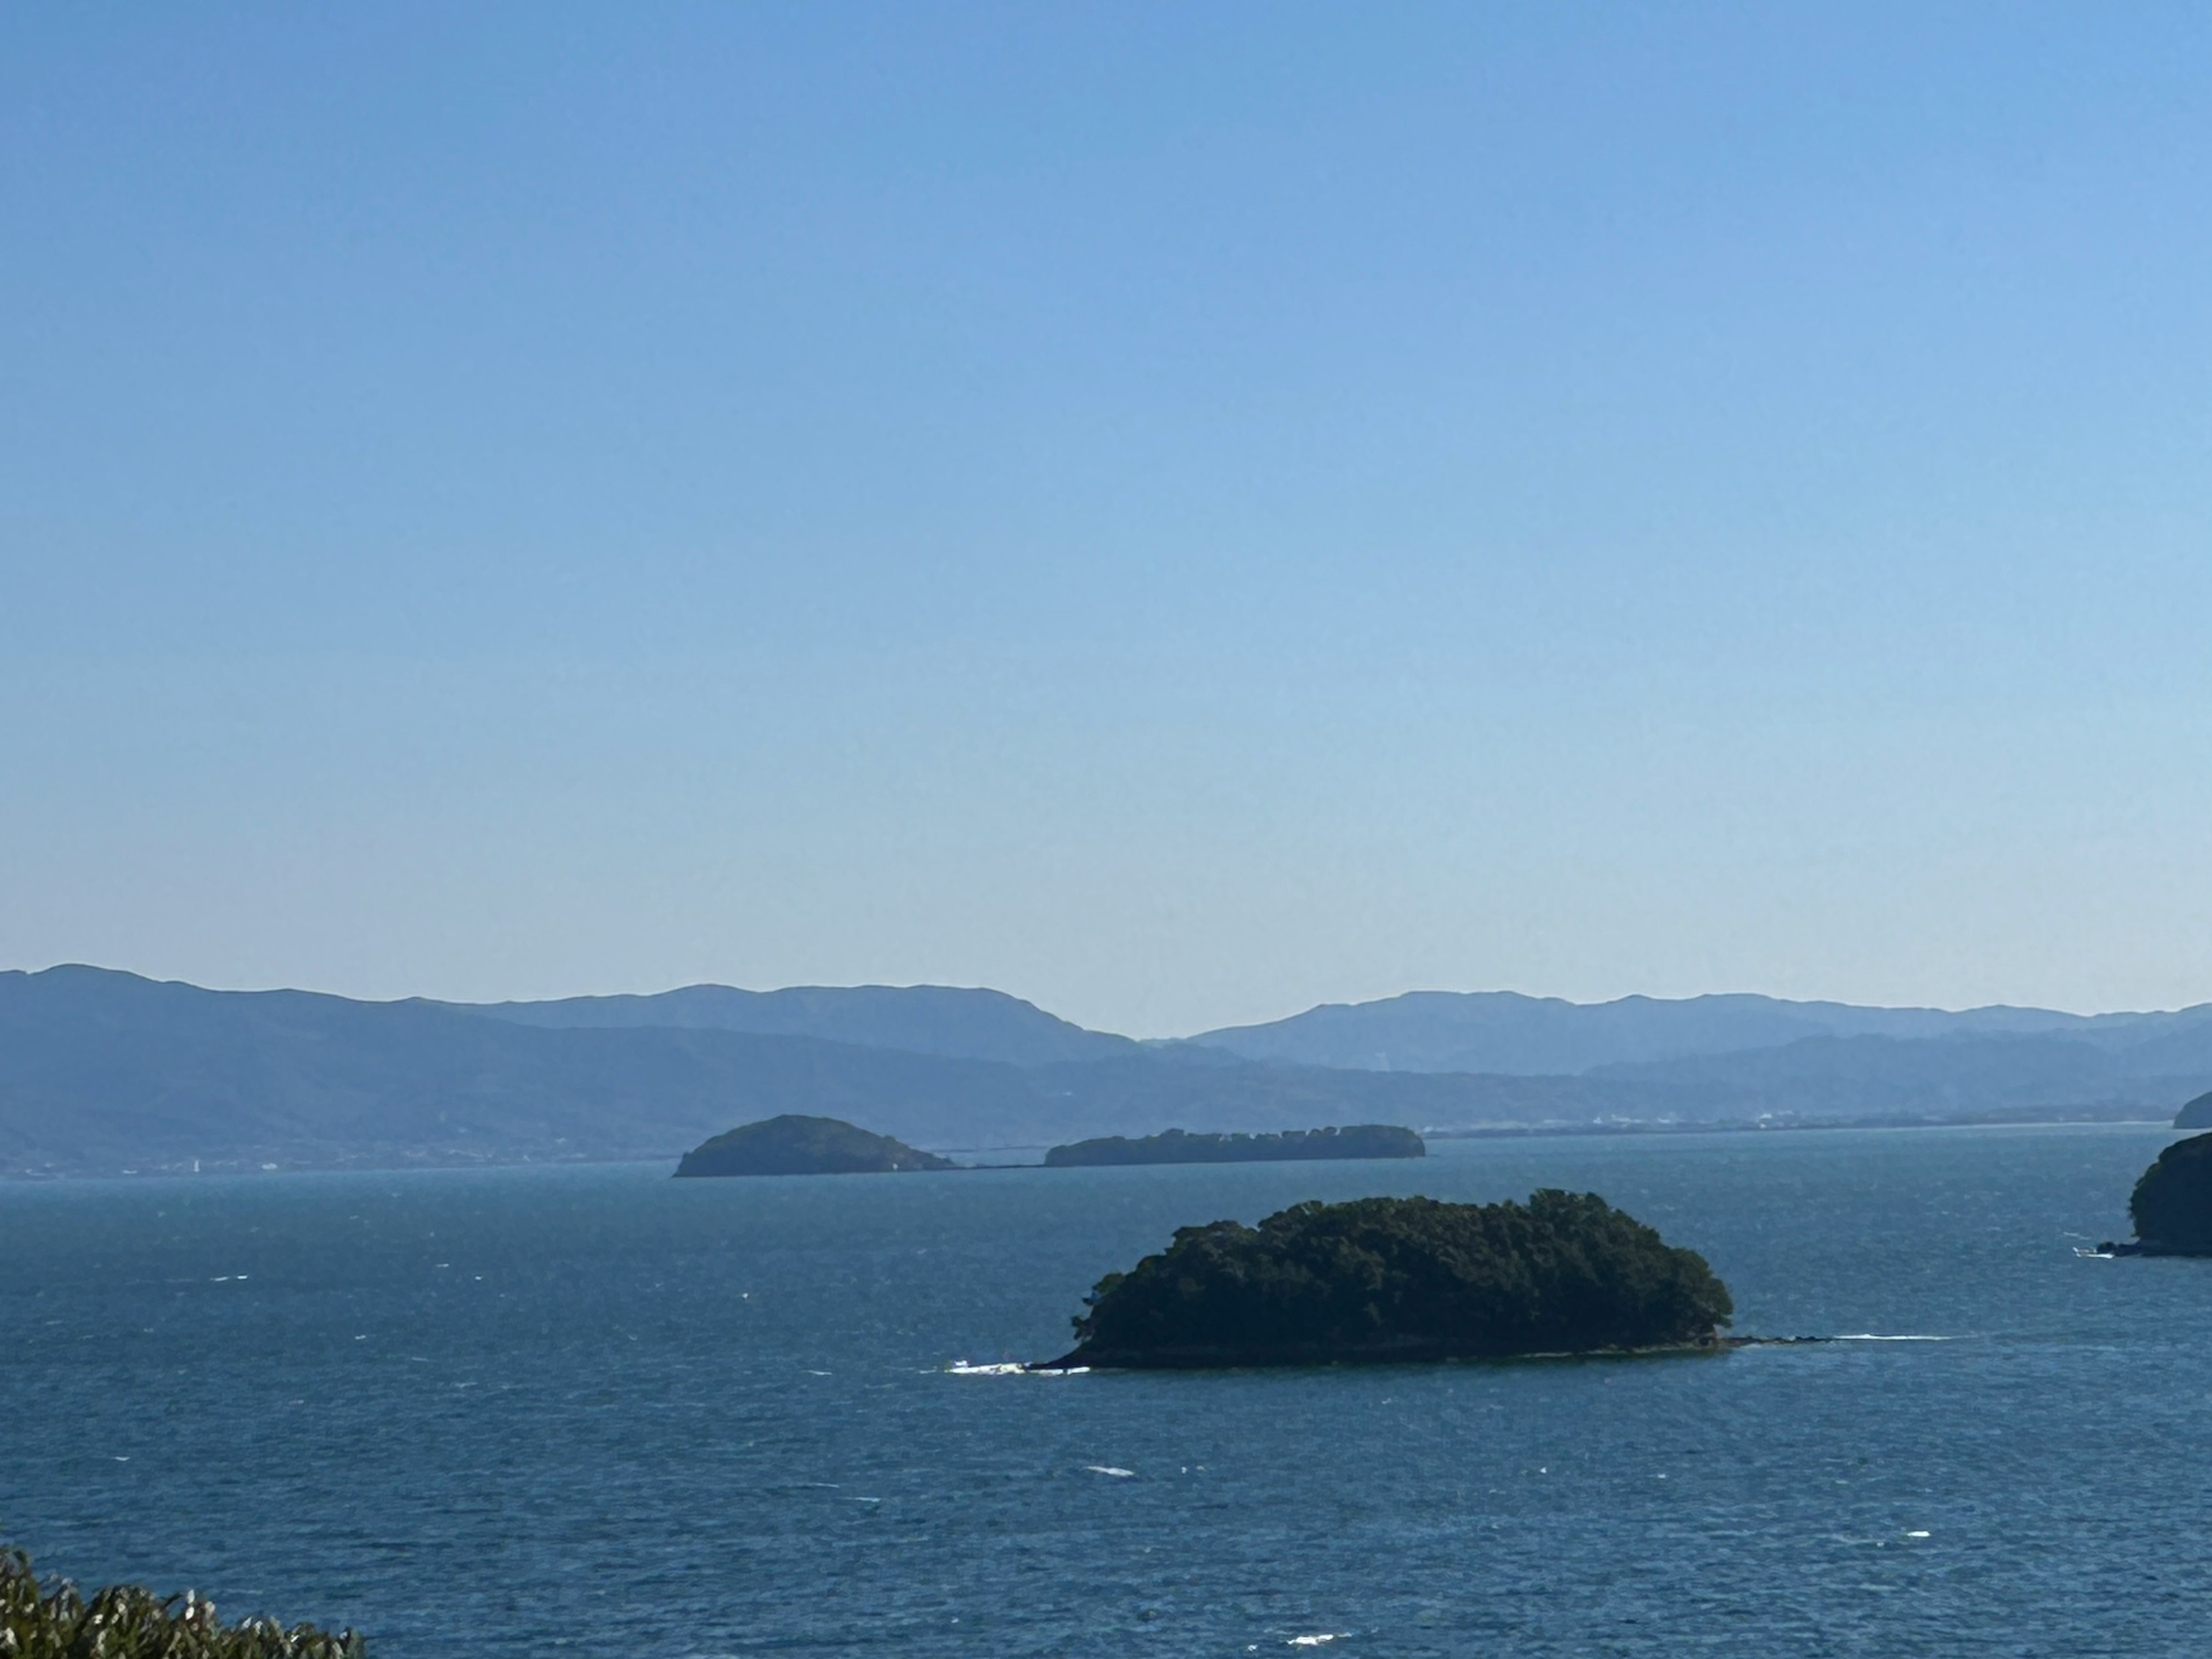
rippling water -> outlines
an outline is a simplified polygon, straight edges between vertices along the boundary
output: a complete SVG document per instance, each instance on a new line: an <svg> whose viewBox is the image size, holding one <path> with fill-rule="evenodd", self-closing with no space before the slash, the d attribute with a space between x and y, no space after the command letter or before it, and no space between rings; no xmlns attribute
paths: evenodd
<svg viewBox="0 0 2212 1659"><path fill-rule="evenodd" d="M376 1656L844 1653L1080 1655L2202 1654L2208 1650L2207 1496L2212 1490L2212 1261L2076 1260L2071 1244L2124 1231L2126 1191L2172 1131L2105 1127L1445 1142L1425 1163L1065 1170L676 1183L663 1166L125 1182L0 1188L1 1529L53 1571L206 1590L232 1615L260 1609L363 1627ZM1712 1260L1748 1332L1935 1338L1745 1351L1718 1358L1051 1378L947 1369L1060 1352L1082 1291L1192 1221L1257 1217L1297 1199L1390 1192L1489 1200L1543 1185L1594 1189Z"/></svg>

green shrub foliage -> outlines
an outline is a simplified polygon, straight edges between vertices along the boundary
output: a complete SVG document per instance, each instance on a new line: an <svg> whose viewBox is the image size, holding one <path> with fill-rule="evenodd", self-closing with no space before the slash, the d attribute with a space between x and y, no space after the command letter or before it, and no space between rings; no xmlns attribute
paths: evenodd
<svg viewBox="0 0 2212 1659"><path fill-rule="evenodd" d="M218 1620L214 1604L191 1593L163 1598L136 1586L114 1586L99 1591L88 1601L68 1581L43 1590L25 1553L0 1549L0 1654L6 1659L363 1659L364 1644L352 1631L333 1634L304 1625L288 1629L262 1619L228 1626Z"/></svg>
<svg viewBox="0 0 2212 1659"><path fill-rule="evenodd" d="M2182 1254L2212 1254L2212 1133L2184 1139L2166 1147L2138 1180L2130 1199L2130 1212L2139 1239L2149 1249Z"/></svg>
<svg viewBox="0 0 2212 1659"><path fill-rule="evenodd" d="M1318 1359L1492 1357L1712 1344L1734 1312L1730 1294L1697 1252L1667 1245L1657 1233L1593 1195L1542 1189L1523 1204L1460 1205L1422 1198L1374 1198L1334 1205L1310 1201L1267 1218L1255 1230L1229 1221L1179 1230L1168 1250L1098 1282L1087 1312L1075 1319L1078 1362L1139 1365L1292 1363Z"/></svg>

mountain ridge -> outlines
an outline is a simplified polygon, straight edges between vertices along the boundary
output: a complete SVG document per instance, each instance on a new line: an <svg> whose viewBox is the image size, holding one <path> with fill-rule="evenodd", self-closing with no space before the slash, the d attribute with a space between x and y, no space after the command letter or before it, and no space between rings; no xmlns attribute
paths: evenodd
<svg viewBox="0 0 2212 1659"><path fill-rule="evenodd" d="M2075 1015L2064 1029L1915 1037L1821 1035L1759 1048L1601 1063L1572 1073L1387 1071L1249 1058L1195 1042L1145 1045L1075 1028L1016 998L940 988L805 988L806 995L623 1001L483 1006L410 1000L374 1003L300 990L217 991L78 964L0 974L0 1174L110 1173L163 1170L671 1158L739 1122L786 1114L830 1116L933 1151L1034 1146L1167 1130L1268 1132L1335 1123L1384 1123L1427 1132L1875 1121L1909 1122L2163 1116L2212 1085L2212 1021L2188 1013L2094 1023ZM987 1057L718 1026L732 1008L739 1018L821 1022L880 1038L998 1050ZM688 1025L641 1023L660 1009L690 1017ZM928 1021L950 1007L952 1027L933 1033Z"/></svg>
<svg viewBox="0 0 2212 1659"><path fill-rule="evenodd" d="M127 1172L165 1169L671 1158L739 1122L789 1113L831 1116L934 1149L1052 1143L1181 1126L1257 1131L1337 1121L1475 1121L1498 1113L1520 1121L1633 1105L1650 1092L1622 1085L1382 1074L1245 1062L1216 1054L1154 1055L1133 1045L1108 1059L1024 1066L787 1036L695 1028L536 1026L416 1001L366 1003L315 992L219 992L106 969L67 966L35 974L0 972L0 1170L16 1174Z"/></svg>
<svg viewBox="0 0 2212 1659"><path fill-rule="evenodd" d="M525 1024L568 1029L593 1028L715 1029L777 1036L803 1036L952 1058L998 1060L1022 1065L1114 1057L1137 1051L1135 1040L1076 1025L1009 994L988 988L933 985L786 988L765 992L701 982L659 993L580 996L546 1000L434 1004L448 1009Z"/></svg>
<svg viewBox="0 0 2212 1659"><path fill-rule="evenodd" d="M1652 1062L1775 1048L1808 1037L1867 1036L1920 1041L1953 1036L2018 1037L2066 1034L2106 1047L2124 1048L2186 1031L2212 1033L2212 1003L2172 1011L2086 1015L1998 1004L1963 1011L1793 1000L1740 992L1667 1000L1635 995L1590 1005L1502 991L1463 993L1426 991L1356 1004L1324 1004L1274 1022L1218 1029L1179 1041L1255 1058L1343 1067L1533 1075L1583 1074L1599 1066Z"/></svg>

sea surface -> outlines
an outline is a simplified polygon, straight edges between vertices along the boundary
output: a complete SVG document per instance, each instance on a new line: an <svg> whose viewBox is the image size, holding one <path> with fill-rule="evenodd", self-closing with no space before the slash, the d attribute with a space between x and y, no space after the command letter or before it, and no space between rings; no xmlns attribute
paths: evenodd
<svg viewBox="0 0 2212 1659"><path fill-rule="evenodd" d="M261 1611L361 1627L376 1659L501 1656L915 1655L2203 1655L2212 1650L2212 1261L2076 1259L2074 1245L2124 1232L2128 1189L2171 1130L2111 1127L1516 1139L1437 1143L1426 1161L672 1182L665 1165L92 1182L0 1187L0 1532L55 1573L209 1592L230 1617ZM1739 1331L1852 1340L1688 1358L1052 1377L955 1370L1061 1352L1083 1291L1188 1224L1378 1192L1491 1200L1544 1186L1594 1190L1707 1255L1736 1295Z"/></svg>

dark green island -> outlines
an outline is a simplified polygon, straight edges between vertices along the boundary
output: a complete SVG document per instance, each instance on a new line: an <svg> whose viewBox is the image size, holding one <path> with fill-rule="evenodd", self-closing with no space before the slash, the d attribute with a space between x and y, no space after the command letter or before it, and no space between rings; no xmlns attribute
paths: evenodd
<svg viewBox="0 0 2212 1659"><path fill-rule="evenodd" d="M2180 1108L2173 1121L2176 1128L2212 1128L2212 1091L2193 1097Z"/></svg>
<svg viewBox="0 0 2212 1659"><path fill-rule="evenodd" d="M1543 1189L1525 1204L1460 1205L1419 1197L1304 1203L1265 1218L1255 1230L1229 1220L1179 1230L1168 1249L1100 1280L1074 1325L1078 1346L1036 1370L1088 1368L1180 1369L1721 1350L1734 1308L1728 1291L1699 1254L1666 1244L1658 1233L1592 1195Z"/></svg>
<svg viewBox="0 0 2212 1659"><path fill-rule="evenodd" d="M817 1116L785 1115L740 1127L709 1139L684 1156L675 1173L679 1177L805 1175L940 1170L957 1168L951 1161L838 1120Z"/></svg>
<svg viewBox="0 0 2212 1659"><path fill-rule="evenodd" d="M2133 1243L2105 1243L2100 1250L2118 1255L2212 1255L2212 1134L2199 1134L2166 1146L2140 1177L2132 1192L2129 1206L2138 1239Z"/></svg>
<svg viewBox="0 0 2212 1659"><path fill-rule="evenodd" d="M1394 1126L1364 1125L1271 1133L1188 1133L1177 1128L1145 1138L1103 1137L1050 1148L1044 1161L1048 1167L1418 1158L1425 1156L1425 1144L1414 1130Z"/></svg>
<svg viewBox="0 0 2212 1659"><path fill-rule="evenodd" d="M42 1589L27 1557L19 1550L0 1548L0 1654L24 1656L28 1659L363 1659L362 1638L351 1631L333 1633L306 1624L287 1628L270 1620L255 1619L228 1626L218 1620L214 1605L190 1592L164 1598L136 1585L110 1586L87 1598L66 1580Z"/></svg>

